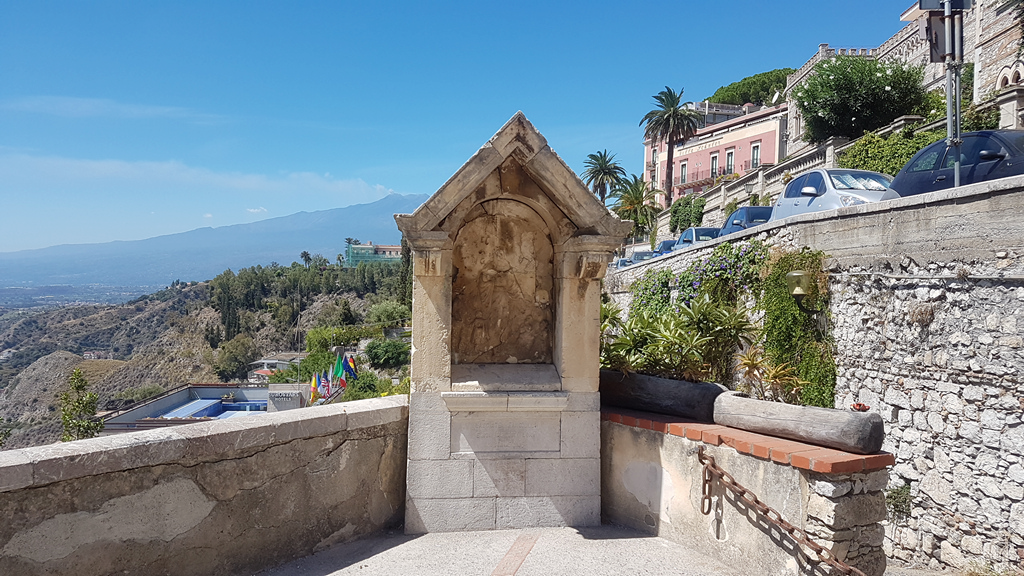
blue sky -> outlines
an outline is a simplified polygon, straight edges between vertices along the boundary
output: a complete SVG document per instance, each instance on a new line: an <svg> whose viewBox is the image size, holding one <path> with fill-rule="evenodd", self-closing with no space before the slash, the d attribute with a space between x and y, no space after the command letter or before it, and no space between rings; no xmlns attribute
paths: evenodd
<svg viewBox="0 0 1024 576"><path fill-rule="evenodd" d="M60 244L128 240L373 201L390 192L431 194L517 110L522 110L571 168L581 173L586 154L608 148L630 172L640 172L643 156L639 119L651 108L652 96L667 85L683 89L686 100L701 100L722 85L777 67L800 67L824 41L835 47L875 47L903 27L898 17L912 2L899 0L694 3L690 2L435 2L31 1L0 0L0 253Z"/></svg>

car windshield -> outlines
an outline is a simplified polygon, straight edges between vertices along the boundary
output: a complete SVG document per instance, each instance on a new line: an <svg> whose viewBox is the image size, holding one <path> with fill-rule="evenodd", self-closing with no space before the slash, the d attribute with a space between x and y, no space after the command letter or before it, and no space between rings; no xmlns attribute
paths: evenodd
<svg viewBox="0 0 1024 576"><path fill-rule="evenodd" d="M649 251L643 251L639 252L634 252L631 258L634 262L650 259L654 257L654 253Z"/></svg>
<svg viewBox="0 0 1024 576"><path fill-rule="evenodd" d="M870 172L856 171L827 171L830 177L834 188L838 190L865 190L884 191L891 185L891 179L884 175Z"/></svg>
<svg viewBox="0 0 1024 576"><path fill-rule="evenodd" d="M717 238L720 229L714 228L695 228L694 231L698 241L706 241L711 240Z"/></svg>
<svg viewBox="0 0 1024 576"><path fill-rule="evenodd" d="M749 209L749 221L754 224L765 223L771 218L772 211L772 207L758 207Z"/></svg>

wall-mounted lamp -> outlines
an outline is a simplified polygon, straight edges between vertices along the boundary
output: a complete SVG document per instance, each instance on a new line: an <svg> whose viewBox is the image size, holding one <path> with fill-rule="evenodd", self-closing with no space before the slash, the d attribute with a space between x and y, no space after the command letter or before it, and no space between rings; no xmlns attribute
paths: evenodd
<svg viewBox="0 0 1024 576"><path fill-rule="evenodd" d="M809 293L811 280L807 273L801 270L794 270L786 275L786 280L789 293L795 300L799 309L804 312L811 315L816 315L819 311L807 308L802 303L804 299Z"/></svg>

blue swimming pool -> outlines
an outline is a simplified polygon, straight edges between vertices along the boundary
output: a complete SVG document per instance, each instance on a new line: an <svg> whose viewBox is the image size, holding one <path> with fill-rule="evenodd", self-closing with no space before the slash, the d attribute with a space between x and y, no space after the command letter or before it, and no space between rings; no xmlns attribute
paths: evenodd
<svg viewBox="0 0 1024 576"><path fill-rule="evenodd" d="M245 401L224 403L221 399L198 399L191 401L160 416L162 418L211 418L222 419L267 412L267 401Z"/></svg>

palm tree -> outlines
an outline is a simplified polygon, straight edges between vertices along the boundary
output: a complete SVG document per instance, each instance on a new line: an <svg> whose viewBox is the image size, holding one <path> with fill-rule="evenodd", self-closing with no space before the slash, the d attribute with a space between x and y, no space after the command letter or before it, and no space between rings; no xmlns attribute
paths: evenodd
<svg viewBox="0 0 1024 576"><path fill-rule="evenodd" d="M620 218L634 221L634 227L631 235L635 238L641 237L652 228L660 211L659 206L655 202L655 190L639 176L634 174L629 178L623 180L613 192L612 197L616 201L612 209Z"/></svg>
<svg viewBox="0 0 1024 576"><path fill-rule="evenodd" d="M626 176L625 170L614 160L615 154L609 154L607 149L596 153L590 154L584 164L586 168L583 174L586 183L604 204L609 190L614 190Z"/></svg>
<svg viewBox="0 0 1024 576"><path fill-rule="evenodd" d="M301 258L307 268L309 267L311 260L311 256L309 252L307 251L303 251L300 255L300 260Z"/></svg>
<svg viewBox="0 0 1024 576"><path fill-rule="evenodd" d="M681 103L682 89L677 93L666 85L664 90L653 96L657 107L646 114L640 122L641 126L645 125L644 137L655 144L663 140L667 142L668 146L667 166L665 183L666 193L666 208L671 206L672 200L673 157L675 146L694 136L701 123L701 115L695 110L686 108L687 103Z"/></svg>

